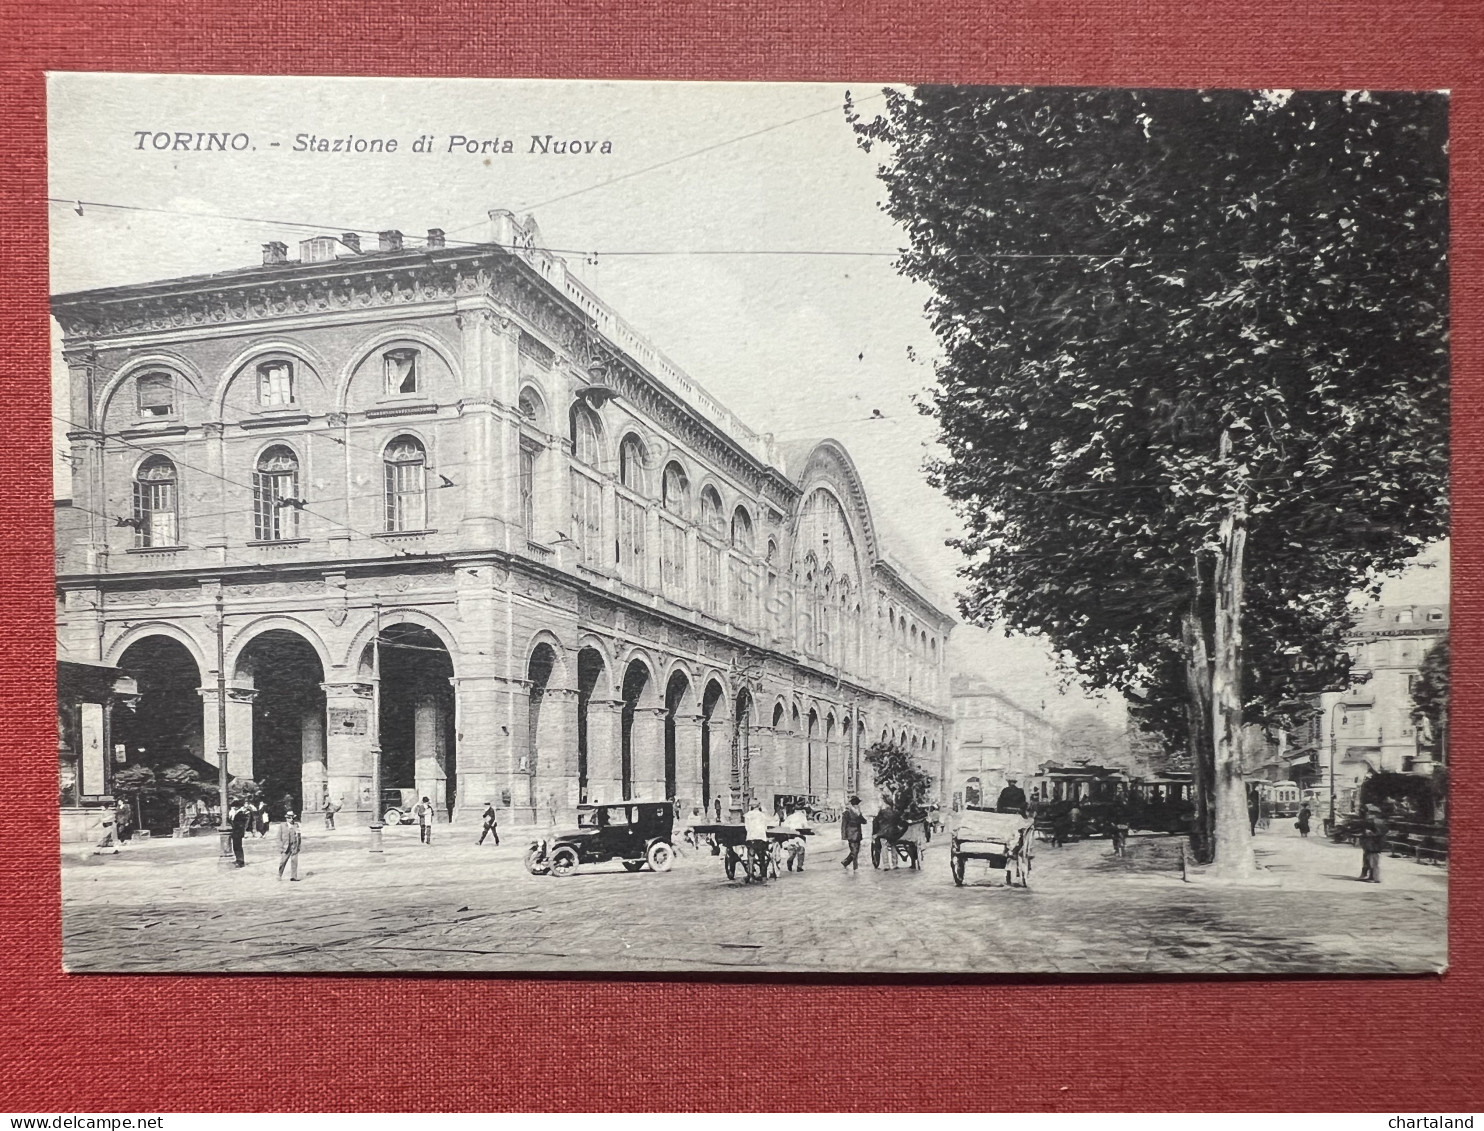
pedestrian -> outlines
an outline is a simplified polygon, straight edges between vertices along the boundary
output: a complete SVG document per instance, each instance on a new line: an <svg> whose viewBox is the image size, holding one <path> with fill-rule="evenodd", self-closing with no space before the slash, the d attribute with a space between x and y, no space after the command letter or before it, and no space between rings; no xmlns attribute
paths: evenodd
<svg viewBox="0 0 1484 1131"><path fill-rule="evenodd" d="M1126 848L1130 825L1125 806L1122 800L1115 800L1108 817L1108 827L1114 855L1121 856L1126 855Z"/></svg>
<svg viewBox="0 0 1484 1131"><path fill-rule="evenodd" d="M1000 813L1017 813L1022 816L1026 815L1028 808L1028 801L1024 792L1018 785L1016 777L1008 777L1006 785L999 794L996 805L996 811Z"/></svg>
<svg viewBox="0 0 1484 1131"><path fill-rule="evenodd" d="M425 795L413 810L418 821L420 834L420 843L430 845L434 810L429 798Z"/></svg>
<svg viewBox="0 0 1484 1131"><path fill-rule="evenodd" d="M334 831L336 827L335 817L342 807L342 803L333 802L328 792L326 792L323 805L325 828L329 831Z"/></svg>
<svg viewBox="0 0 1484 1131"><path fill-rule="evenodd" d="M254 815L254 826L257 837L262 838L267 836L270 828L270 816L266 803L260 798L256 803Z"/></svg>
<svg viewBox="0 0 1484 1131"><path fill-rule="evenodd" d="M291 809L285 812L285 818L279 829L278 841L281 858L277 876L282 881L285 865L291 865L290 881L298 882L298 859L302 841L302 833L296 815Z"/></svg>
<svg viewBox="0 0 1484 1131"><path fill-rule="evenodd" d="M493 842L495 846L499 846L497 814L492 802L488 802L482 815L483 828L477 844L482 845L486 836L493 834Z"/></svg>
<svg viewBox="0 0 1484 1131"><path fill-rule="evenodd" d="M768 829L768 818L762 807L760 798L754 797L748 810L744 816L745 833L747 846L753 861L753 866L748 875L749 882L755 877L759 883L766 879L769 862Z"/></svg>
<svg viewBox="0 0 1484 1131"><path fill-rule="evenodd" d="M1062 809L1054 815L1052 828L1053 834L1053 846L1058 848L1063 846L1071 837L1073 821L1073 809Z"/></svg>
<svg viewBox="0 0 1484 1131"><path fill-rule="evenodd" d="M806 840L802 832L809 827L807 813L801 808L796 808L783 820L783 827L790 829L794 834L783 846L787 855L787 868L791 871L803 872L806 858Z"/></svg>
<svg viewBox="0 0 1484 1131"><path fill-rule="evenodd" d="M238 806L232 813L230 819L230 841L234 856L235 867L240 868L245 866L243 840L247 832L253 816L246 804Z"/></svg>
<svg viewBox="0 0 1484 1131"><path fill-rule="evenodd" d="M1364 826L1360 838L1360 844L1363 854L1363 864L1360 878L1364 882L1380 883L1380 858L1386 844L1389 827L1379 806L1366 805Z"/></svg>
<svg viewBox="0 0 1484 1131"><path fill-rule="evenodd" d="M1248 807L1250 834L1255 835L1260 809L1257 793L1254 791L1249 793L1248 798Z"/></svg>
<svg viewBox="0 0 1484 1131"><path fill-rule="evenodd" d="M889 797L883 796L881 806L872 818L872 832L873 842L877 847L878 858L882 859L884 866L894 870L898 867L895 842L899 834L897 813Z"/></svg>
<svg viewBox="0 0 1484 1131"><path fill-rule="evenodd" d="M841 837L848 847L848 852L841 865L848 870L859 870L859 853L865 821L860 809L860 797L852 795L841 817Z"/></svg>
<svg viewBox="0 0 1484 1131"><path fill-rule="evenodd" d="M719 824L722 819L722 802L719 794L714 800L715 819Z"/></svg>
<svg viewBox="0 0 1484 1131"><path fill-rule="evenodd" d="M1306 803L1302 805L1297 817L1296 827L1302 838L1307 838L1310 832L1311 812L1309 805Z"/></svg>
<svg viewBox="0 0 1484 1131"><path fill-rule="evenodd" d="M105 811L103 822L103 836L94 851L94 855L118 854L119 850L116 841L117 824L115 815L113 811Z"/></svg>

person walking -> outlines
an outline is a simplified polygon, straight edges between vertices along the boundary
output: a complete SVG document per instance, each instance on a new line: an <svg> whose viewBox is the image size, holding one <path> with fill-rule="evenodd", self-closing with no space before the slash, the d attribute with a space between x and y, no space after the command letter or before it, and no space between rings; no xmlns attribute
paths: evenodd
<svg viewBox="0 0 1484 1131"><path fill-rule="evenodd" d="M782 822L783 826L791 830L795 835L783 844L787 855L787 868L791 871L803 872L806 858L806 841L802 831L808 828L808 816L802 808L795 808Z"/></svg>
<svg viewBox="0 0 1484 1131"><path fill-rule="evenodd" d="M234 857L235 867L242 868L245 864L243 841L252 820L252 813L246 805L240 805L230 814L230 842Z"/></svg>
<svg viewBox="0 0 1484 1131"><path fill-rule="evenodd" d="M106 811L102 822L103 836L95 848L94 855L118 854L119 850L116 837L117 825L115 811Z"/></svg>
<svg viewBox="0 0 1484 1131"><path fill-rule="evenodd" d="M267 836L270 830L271 819L266 802L260 798L257 802L254 817L257 837L262 838Z"/></svg>
<svg viewBox="0 0 1484 1131"><path fill-rule="evenodd" d="M1310 832L1311 812L1309 805L1305 802L1302 806L1297 816L1296 827L1302 838L1307 838Z"/></svg>
<svg viewBox="0 0 1484 1131"><path fill-rule="evenodd" d="M483 828L477 844L482 845L486 836L493 834L493 842L495 846L499 846L497 814L492 802L487 802L486 807L482 815Z"/></svg>
<svg viewBox="0 0 1484 1131"><path fill-rule="evenodd" d="M1254 836L1257 827L1260 810L1259 800L1256 791L1251 791L1248 796L1248 809L1250 834Z"/></svg>
<svg viewBox="0 0 1484 1131"><path fill-rule="evenodd" d="M327 789L323 799L324 826L327 831L334 831L336 827L335 822L336 813L340 810L341 805L333 802Z"/></svg>
<svg viewBox="0 0 1484 1131"><path fill-rule="evenodd" d="M429 798L424 796L414 809L414 813L418 820L420 835L420 842L431 846L431 838L434 810Z"/></svg>
<svg viewBox="0 0 1484 1131"><path fill-rule="evenodd" d="M1364 827L1360 837L1360 844L1363 854L1363 864L1360 878L1363 882L1380 883L1380 856L1385 847L1389 827L1379 806L1367 804Z"/></svg>
<svg viewBox="0 0 1484 1131"><path fill-rule="evenodd" d="M898 868L897 856L894 843L899 834L897 814L889 797L883 797L881 806L874 815L872 821L872 837L883 866L894 870Z"/></svg>
<svg viewBox="0 0 1484 1131"><path fill-rule="evenodd" d="M841 820L841 837L848 847L847 854L841 865L848 870L859 870L859 854L865 821L860 809L860 798L852 795L843 813Z"/></svg>
<svg viewBox="0 0 1484 1131"><path fill-rule="evenodd" d="M767 875L769 862L768 829L768 816L763 812L760 798L754 797L748 810L744 816L745 834L748 849L753 861L753 867L748 876L749 883L754 878L759 882L765 881Z"/></svg>
<svg viewBox="0 0 1484 1131"><path fill-rule="evenodd" d="M291 866L290 881L298 882L298 859L302 841L302 832L296 815L292 810L288 810L278 832L278 843L281 857L277 875L278 880L282 880L285 866Z"/></svg>

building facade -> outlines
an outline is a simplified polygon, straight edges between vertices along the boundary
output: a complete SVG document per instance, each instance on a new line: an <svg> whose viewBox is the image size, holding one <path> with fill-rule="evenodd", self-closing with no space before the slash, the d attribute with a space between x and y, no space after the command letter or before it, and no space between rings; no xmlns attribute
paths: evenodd
<svg viewBox="0 0 1484 1131"><path fill-rule="evenodd" d="M953 721L949 779L952 783L950 798L955 809L965 805L993 805L1006 782L1013 776L1028 793L1041 765L1057 753L1057 728L1041 713L1026 709L978 677L957 674L950 679L950 711Z"/></svg>
<svg viewBox="0 0 1484 1131"><path fill-rule="evenodd" d="M268 796L312 813L327 796L368 815L384 803L374 790L416 790L453 817L495 803L510 821L545 819L584 801L671 797L693 804L735 806L748 794L809 794L837 802L859 786L864 748L891 738L936 765L947 742L945 646L953 621L888 559L851 457L832 440L785 448L752 431L628 326L545 249L533 223L492 211L487 243L451 248L436 229L414 250L394 231L363 252L355 235L305 240L295 261L282 243L266 244L261 267L53 297L70 383L72 494L57 516L59 655L118 667L138 679L138 705L112 726L127 761L204 760L260 782Z"/></svg>
<svg viewBox="0 0 1484 1131"><path fill-rule="evenodd" d="M1372 772L1410 772L1431 774L1439 763L1440 744L1412 719L1413 690L1424 656L1449 630L1449 606L1444 603L1370 607L1358 617L1345 645L1351 660L1349 688L1317 697L1316 711L1302 740L1285 744L1290 779L1311 790L1327 811L1332 799L1335 813L1340 816L1356 810L1361 782Z"/></svg>

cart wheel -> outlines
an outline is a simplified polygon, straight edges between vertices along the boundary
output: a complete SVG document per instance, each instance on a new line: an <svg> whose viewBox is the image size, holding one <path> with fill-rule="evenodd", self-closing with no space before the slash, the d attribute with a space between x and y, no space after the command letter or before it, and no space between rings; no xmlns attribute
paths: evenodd
<svg viewBox="0 0 1484 1131"><path fill-rule="evenodd" d="M638 872L643 866L643 861L634 861L626 860L622 862L625 869L630 872Z"/></svg>
<svg viewBox="0 0 1484 1131"><path fill-rule="evenodd" d="M666 872L670 870L674 861L674 848L669 844L662 841L657 841L650 845L647 855L647 859L652 870L656 872Z"/></svg>
<svg viewBox="0 0 1484 1131"><path fill-rule="evenodd" d="M737 860L734 853L727 851L724 863L724 869L727 880L735 880Z"/></svg>
<svg viewBox="0 0 1484 1131"><path fill-rule="evenodd" d="M578 865L579 861L576 851L569 846L561 846L552 853L550 863L551 875L558 877L565 877L570 875Z"/></svg>
<svg viewBox="0 0 1484 1131"><path fill-rule="evenodd" d="M956 852L953 852L950 857L951 869L956 886L963 886L965 879L965 859Z"/></svg>
<svg viewBox="0 0 1484 1131"><path fill-rule="evenodd" d="M546 875L550 870L548 862L541 858L541 846L533 843L526 852L524 859L524 866L531 875Z"/></svg>
<svg viewBox="0 0 1484 1131"><path fill-rule="evenodd" d="M871 846L871 860L874 868L879 868L881 859L881 847L879 839L873 838Z"/></svg>
<svg viewBox="0 0 1484 1131"><path fill-rule="evenodd" d="M396 826L402 824L402 813L396 808L391 808L384 813L382 820L384 825Z"/></svg>

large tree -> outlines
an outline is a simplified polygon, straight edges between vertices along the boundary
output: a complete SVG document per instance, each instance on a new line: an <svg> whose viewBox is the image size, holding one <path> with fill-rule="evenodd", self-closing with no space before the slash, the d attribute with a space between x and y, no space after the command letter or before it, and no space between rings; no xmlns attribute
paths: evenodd
<svg viewBox="0 0 1484 1131"><path fill-rule="evenodd" d="M929 314L943 350L931 403L947 454L930 472L966 520L963 611L969 621L1044 635L1088 684L1128 694L1140 721L1189 746L1198 781L1197 853L1237 872L1251 866L1239 745L1244 722L1282 725L1301 710L1316 681L1332 682L1352 591L1371 587L1447 530L1446 98L1423 94L1049 90L922 87L886 93L886 113L868 122L850 112L863 146L884 152L885 207L909 237L899 268L932 287Z"/></svg>

